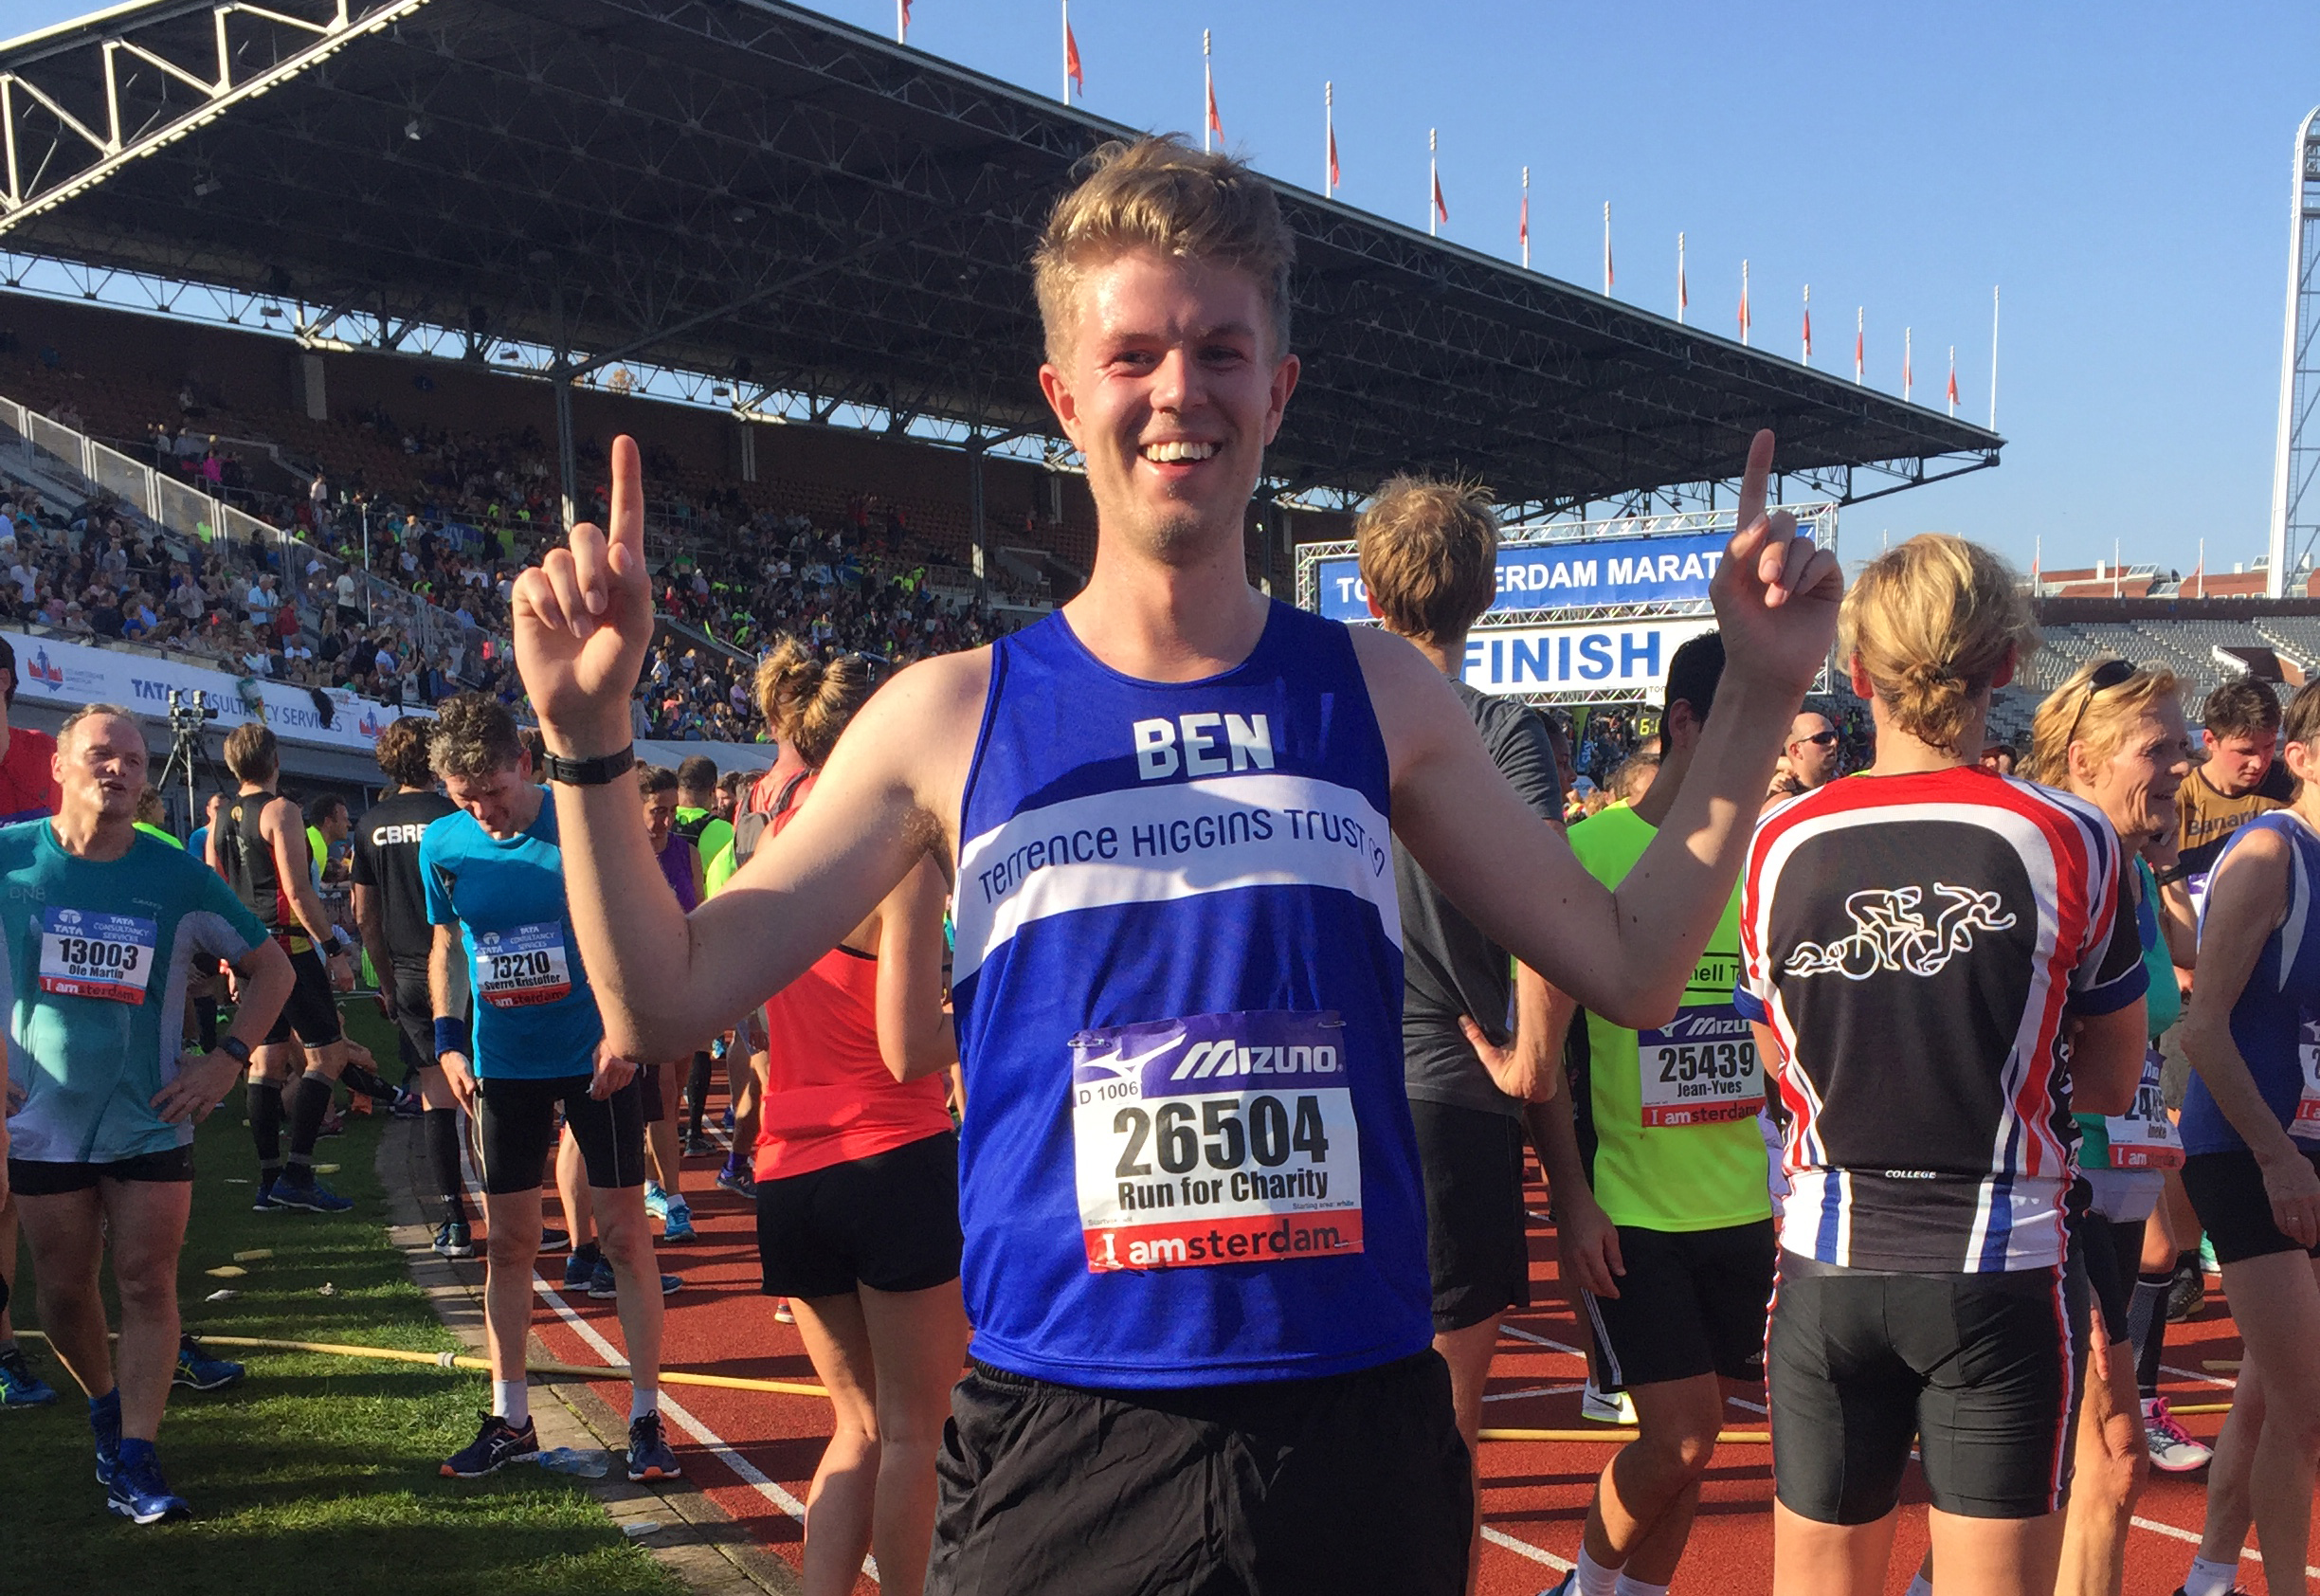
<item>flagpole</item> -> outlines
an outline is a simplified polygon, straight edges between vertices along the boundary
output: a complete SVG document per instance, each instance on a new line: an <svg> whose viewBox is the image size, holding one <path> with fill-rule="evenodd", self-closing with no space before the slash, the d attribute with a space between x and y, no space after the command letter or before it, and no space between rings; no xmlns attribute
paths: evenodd
<svg viewBox="0 0 2320 1596"><path fill-rule="evenodd" d="M1604 292L1606 298L1612 295L1614 281L1611 237L1611 203L1606 200L1604 204Z"/></svg>
<svg viewBox="0 0 2320 1596"><path fill-rule="evenodd" d="M1956 412L1955 354L1955 346L1948 346L1948 376L1947 408L1948 415L1953 418Z"/></svg>
<svg viewBox="0 0 2320 1596"><path fill-rule="evenodd" d="M1204 28L1203 38L1205 103L1203 114L1203 126L1204 153L1210 153L1212 149L1211 118L1210 109L1214 104L1210 29Z"/></svg>
<svg viewBox="0 0 2320 1596"><path fill-rule="evenodd" d="M906 42L908 15L908 0L897 0L897 39L898 44Z"/></svg>
<svg viewBox="0 0 2320 1596"><path fill-rule="evenodd" d="M1522 200L1520 215L1520 241L1524 270L1531 270L1531 245L1528 211L1528 203L1530 189L1530 169L1527 165L1522 168Z"/></svg>
<svg viewBox="0 0 2320 1596"><path fill-rule="evenodd" d="M1905 402L1911 402L1913 390L1912 329L1905 325L1904 396Z"/></svg>
<svg viewBox="0 0 2320 1596"><path fill-rule="evenodd" d="M1325 196L1333 197L1334 186L1333 100L1333 82L1325 81L1325 142L1324 158Z"/></svg>
<svg viewBox="0 0 2320 1596"><path fill-rule="evenodd" d="M1811 354L1811 329L1809 310L1810 297L1809 283L1805 283L1803 290L1803 315L1802 351L1802 364L1809 369Z"/></svg>
<svg viewBox="0 0 2320 1596"><path fill-rule="evenodd" d="M2113 598L2121 597L2119 557L2120 540L2114 537L2114 548L2112 565L2112 573L2113 584Z"/></svg>
<svg viewBox="0 0 2320 1596"><path fill-rule="evenodd" d="M1857 306L1856 384L1859 385L1864 381L1865 333L1865 306Z"/></svg>
<svg viewBox="0 0 2320 1596"><path fill-rule="evenodd" d="M1068 106L1071 102L1071 74L1070 70L1071 34L1069 20L1069 0L1061 0L1062 45L1062 82L1061 101Z"/></svg>
<svg viewBox="0 0 2320 1596"><path fill-rule="evenodd" d="M1429 191L1426 202L1429 236L1438 236L1438 209L1435 196L1440 193L1437 158L1438 141L1438 131L1429 128Z"/></svg>
<svg viewBox="0 0 2320 1596"><path fill-rule="evenodd" d="M1989 429L1995 432L1998 385L1998 341L2000 319L2000 287L1993 284L1992 352L1990 376Z"/></svg>
<svg viewBox="0 0 2320 1596"><path fill-rule="evenodd" d="M1679 229L1678 240L1678 297L1677 310L1677 319L1679 325L1684 324L1688 299L1685 260L1686 245L1685 233Z"/></svg>
<svg viewBox="0 0 2320 1596"><path fill-rule="evenodd" d="M2032 598L2042 597L2042 536L2034 536L2034 553L2031 574Z"/></svg>
<svg viewBox="0 0 2320 1596"><path fill-rule="evenodd" d="M2203 599L2204 595L2204 542L2203 537L2199 540L2199 562L2198 566L2199 590L2197 596Z"/></svg>
<svg viewBox="0 0 2320 1596"><path fill-rule="evenodd" d="M1741 340L1745 348L1749 344L1750 336L1749 295L1749 263L1744 257L1743 265L1743 285L1740 322Z"/></svg>

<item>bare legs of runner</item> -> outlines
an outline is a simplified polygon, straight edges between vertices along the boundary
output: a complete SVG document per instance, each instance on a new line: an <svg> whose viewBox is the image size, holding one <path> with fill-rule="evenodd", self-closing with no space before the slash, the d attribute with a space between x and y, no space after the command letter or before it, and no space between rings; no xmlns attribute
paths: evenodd
<svg viewBox="0 0 2320 1596"><path fill-rule="evenodd" d="M1474 1592L1478 1567L1481 1522L1478 1441L1483 1395L1498 1338L1503 1314L1494 1314L1483 1321L1453 1331L1435 1333L1432 1346L1449 1367L1455 1420L1469 1455L1474 1474L1475 1516L1468 1560L1467 1592Z"/></svg>
<svg viewBox="0 0 2320 1596"><path fill-rule="evenodd" d="M934 1473L952 1388L959 1377L970 1334L957 1279L915 1293L885 1293L863 1286L844 1296L789 1299L810 1360L834 1403L834 1431L808 1492L804 1569L806 1596L847 1596L856 1587L865 1552L875 1552L883 1588L913 1592L924 1586L936 1506Z"/></svg>
<svg viewBox="0 0 2320 1596"><path fill-rule="evenodd" d="M181 1330L175 1276L190 1206L191 1182L102 1180L92 1189L18 1198L41 1291L41 1315L55 1353L89 1396L100 1397L119 1384L123 1437L154 1441L177 1361ZM121 1315L118 1353L110 1341L99 1277L109 1242Z"/></svg>
<svg viewBox="0 0 2320 1596"><path fill-rule="evenodd" d="M535 1294L534 1270L541 1241L542 1221L539 1190L535 1188L524 1191L483 1195L487 1229L486 1340L494 1381L523 1382ZM611 1264L618 1286L617 1309L634 1383L639 1391L657 1390L663 1315L662 1293L641 1187L605 1188L588 1188L589 1206L596 1221L601 1250Z"/></svg>
<svg viewBox="0 0 2320 1596"><path fill-rule="evenodd" d="M2225 1265L2225 1293L2247 1353L2226 1436L2242 1422L2242 1407L2249 1405L2248 1372L2260 1368L2256 1434L2245 1466L2246 1493L2263 1559L2266 1587L2275 1596L2306 1596L2309 1587L2305 1568L2311 1525L2316 1462L2320 1462L2320 1268L2300 1251L2285 1251ZM2216 1520L2221 1494L2214 1477L2226 1473L2221 1446L2211 1469L2209 1519ZM2215 1561L2236 1561L2239 1545L2233 1543Z"/></svg>

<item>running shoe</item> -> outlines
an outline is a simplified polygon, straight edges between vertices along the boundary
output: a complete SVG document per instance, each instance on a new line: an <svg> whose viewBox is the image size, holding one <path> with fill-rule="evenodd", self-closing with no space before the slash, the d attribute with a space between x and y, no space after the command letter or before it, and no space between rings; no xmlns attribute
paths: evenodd
<svg viewBox="0 0 2320 1596"><path fill-rule="evenodd" d="M2211 1236L2202 1235L2200 1249L2200 1263L2202 1274L2220 1276L2221 1267L2215 1252Z"/></svg>
<svg viewBox="0 0 2320 1596"><path fill-rule="evenodd" d="M2212 1456L2212 1449L2188 1435L2172 1416L2163 1396L2144 1400L2143 1416L2152 1467L2170 1474L2194 1472L2207 1465Z"/></svg>
<svg viewBox="0 0 2320 1596"><path fill-rule="evenodd" d="M425 1112L425 1104L421 1094L407 1086L398 1093L393 1100L389 1111L391 1117L401 1120L421 1118Z"/></svg>
<svg viewBox="0 0 2320 1596"><path fill-rule="evenodd" d="M615 1273L608 1260L601 1258L595 1261L589 1288L590 1297L601 1299L613 1299L617 1297L617 1284ZM684 1284L682 1277L663 1273L660 1278L664 1297L673 1294Z"/></svg>
<svg viewBox="0 0 2320 1596"><path fill-rule="evenodd" d="M434 1252L446 1259L462 1260L475 1258L477 1250L473 1242L470 1226L465 1220L447 1219L439 1225L432 1243Z"/></svg>
<svg viewBox="0 0 2320 1596"><path fill-rule="evenodd" d="M1577 1596L1576 1571L1575 1568L1554 1586L1539 1592L1539 1596Z"/></svg>
<svg viewBox="0 0 2320 1596"><path fill-rule="evenodd" d="M107 1488L107 1508L141 1526L190 1516L190 1504L171 1491L161 1474L150 1443L145 1443L141 1450L121 1457Z"/></svg>
<svg viewBox="0 0 2320 1596"><path fill-rule="evenodd" d="M335 1214L349 1212L354 1206L352 1201L337 1195L310 1174L299 1179L286 1171L271 1189L271 1201L276 1207L325 1214Z"/></svg>
<svg viewBox="0 0 2320 1596"><path fill-rule="evenodd" d="M344 1120L342 1115L335 1108L326 1113L318 1128L317 1134L322 1137L341 1136L344 1133Z"/></svg>
<svg viewBox="0 0 2320 1596"><path fill-rule="evenodd" d="M246 1373L245 1366L239 1362L210 1357L204 1353L195 1338L190 1334L182 1334L172 1384L200 1391L218 1390L241 1381Z"/></svg>
<svg viewBox="0 0 2320 1596"><path fill-rule="evenodd" d="M633 1483L680 1478L683 1470L665 1440L660 1414L656 1411L636 1418L630 1423L626 1465L627 1477Z"/></svg>
<svg viewBox="0 0 2320 1596"><path fill-rule="evenodd" d="M788 1298L778 1298L773 1315L775 1322L785 1324L795 1324L795 1316Z"/></svg>
<svg viewBox="0 0 2320 1596"><path fill-rule="evenodd" d="M11 1346L0 1351L0 1408L20 1408L50 1406L57 1402L58 1394L54 1387L33 1373L20 1347Z"/></svg>
<svg viewBox="0 0 2320 1596"><path fill-rule="evenodd" d="M686 1131L680 1141L681 1155L689 1157L709 1156L716 1152L716 1144L698 1132Z"/></svg>
<svg viewBox="0 0 2320 1596"><path fill-rule="evenodd" d="M2203 1274L2199 1264L2195 1261L2177 1267L2166 1307L2166 1316L2168 1323L2183 1323L2196 1318L2204 1310L2206 1296Z"/></svg>
<svg viewBox="0 0 2320 1596"><path fill-rule="evenodd" d="M556 1227L543 1227L539 1250L543 1252L563 1251L571 1245L570 1232Z"/></svg>
<svg viewBox="0 0 2320 1596"><path fill-rule="evenodd" d="M276 1203L274 1195L279 1182L279 1175L261 1175L251 1210L260 1213L276 1211L280 1206Z"/></svg>
<svg viewBox="0 0 2320 1596"><path fill-rule="evenodd" d="M443 1462L439 1472L445 1478L475 1478L489 1475L509 1462L527 1460L538 1453L535 1425L528 1417L520 1429L513 1428L501 1415L485 1414L477 1439L470 1445Z"/></svg>
<svg viewBox="0 0 2320 1596"><path fill-rule="evenodd" d="M101 1406L93 1402L90 1406L90 1422L93 1433L96 1458L96 1477L99 1483L109 1487L118 1470L121 1433L119 1406L117 1388Z"/></svg>
<svg viewBox="0 0 2320 1596"><path fill-rule="evenodd" d="M753 1175L748 1167L729 1164L716 1178L716 1188L747 1200L754 1201L756 1189Z"/></svg>
<svg viewBox="0 0 2320 1596"><path fill-rule="evenodd" d="M734 1130L734 1116L733 1108L729 1104L724 1110L722 1115L722 1129L729 1137Z"/></svg>
<svg viewBox="0 0 2320 1596"><path fill-rule="evenodd" d="M648 1180L644 1187L644 1202L648 1214L652 1219L665 1222L669 1211L670 1200L667 1194L658 1182Z"/></svg>
<svg viewBox="0 0 2320 1596"><path fill-rule="evenodd" d="M585 1291L592 1282L596 1269L602 1260L592 1248L575 1251L567 1258L563 1273L563 1287L569 1291Z"/></svg>
<svg viewBox="0 0 2320 1596"><path fill-rule="evenodd" d="M697 1234L690 1216L689 1205L681 1197L670 1200L665 1208L663 1241L674 1244L693 1241Z"/></svg>
<svg viewBox="0 0 2320 1596"><path fill-rule="evenodd" d="M1589 1379L1584 1389L1581 1411L1583 1419L1606 1424L1636 1425L1637 1419L1632 1398L1624 1391L1608 1394L1601 1392Z"/></svg>

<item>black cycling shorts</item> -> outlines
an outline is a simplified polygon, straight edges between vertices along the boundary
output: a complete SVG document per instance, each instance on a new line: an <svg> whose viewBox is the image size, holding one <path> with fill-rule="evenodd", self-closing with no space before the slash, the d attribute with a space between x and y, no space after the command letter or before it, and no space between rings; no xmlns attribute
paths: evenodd
<svg viewBox="0 0 2320 1596"><path fill-rule="evenodd" d="M1713 1374L1751 1384L1762 1382L1767 1308L1771 1296L1777 1241L1770 1217L1755 1223L1695 1232L1671 1232L1623 1225L1616 1229L1625 1274L1617 1278L1618 1297L1580 1294L1596 1349L1599 1389L1619 1390Z"/></svg>
<svg viewBox="0 0 2320 1596"><path fill-rule="evenodd" d="M2221 1265L2276 1253L2300 1250L2320 1259L2320 1245L2303 1249L2275 1225L2258 1163L2251 1152L2238 1150L2187 1155L2181 1172L2185 1191ZM2320 1152L2304 1150L2304 1155L2320 1173Z"/></svg>
<svg viewBox="0 0 2320 1596"><path fill-rule="evenodd" d="M1524 1143L1521 1120L1482 1110L1414 1099L1409 1102L1424 1188L1433 1325L1438 1333L1476 1326L1507 1309L1530 1304L1530 1273L1523 1192Z"/></svg>
<svg viewBox="0 0 2320 1596"><path fill-rule="evenodd" d="M100 1181L160 1183L190 1182L194 1178L193 1147L190 1145L110 1162L97 1163L8 1159L9 1189L17 1195L40 1197L97 1188Z"/></svg>
<svg viewBox="0 0 2320 1596"><path fill-rule="evenodd" d="M293 989L264 1039L263 1045L285 1044L295 1039L309 1048L319 1048L340 1042L343 1032L328 970L320 954L311 948L289 954L295 979Z"/></svg>
<svg viewBox="0 0 2320 1596"><path fill-rule="evenodd" d="M1912 1441L1916 1441L1932 1506L1962 1517L2035 1518L2060 1508L2068 1498L2086 1317L2084 1273L2064 1267L1977 1274L1876 1272L1821 1263L1783 1250L1767 1340L1768 1392L1776 1496L1790 1511L1818 1523L1871 1524L1895 1509Z"/></svg>
<svg viewBox="0 0 2320 1596"><path fill-rule="evenodd" d="M484 1191L498 1196L540 1189L556 1135L556 1112L559 1107L581 1152L590 1187L604 1188L636 1188L645 1181L642 1093L634 1079L604 1100L590 1097L591 1074L540 1079L498 1077L478 1079L477 1154Z"/></svg>
<svg viewBox="0 0 2320 1596"><path fill-rule="evenodd" d="M1094 1390L1032 1380L977 1364L956 1387L938 1465L939 1502L926 1596L1141 1596L1153 1591L1262 1592L1269 1596L1372 1591L1406 1596L1462 1596L1473 1520L1470 1457L1454 1425L1448 1368L1431 1350L1375 1369L1332 1377L1178 1389Z"/></svg>
<svg viewBox="0 0 2320 1596"><path fill-rule="evenodd" d="M425 963L397 960L384 978L391 985L402 1061L410 1069L433 1068L439 1063L434 1045L433 1001L428 971Z"/></svg>
<svg viewBox="0 0 2320 1596"><path fill-rule="evenodd" d="M755 1184L762 1289L768 1295L810 1298L851 1294L859 1285L893 1293L927 1290L959 1278L963 1242L958 1211L957 1136L944 1131L879 1154Z"/></svg>
<svg viewBox="0 0 2320 1596"><path fill-rule="evenodd" d="M2100 1308L2107 1345L2115 1346L2130 1340L2128 1319L2140 1257L2143 1222L2114 1223L2096 1213L2089 1213L2078 1221L2074 1232L2072 1252L2081 1260L2093 1300ZM2124 1232L2131 1232L2133 1251L2123 1256Z"/></svg>

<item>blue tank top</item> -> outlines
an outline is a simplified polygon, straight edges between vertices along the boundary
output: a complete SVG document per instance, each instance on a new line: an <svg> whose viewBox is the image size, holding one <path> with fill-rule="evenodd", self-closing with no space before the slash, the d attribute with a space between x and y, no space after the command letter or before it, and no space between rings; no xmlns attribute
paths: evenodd
<svg viewBox="0 0 2320 1596"><path fill-rule="evenodd" d="M954 1001L969 1104L960 1147L965 1292L978 1359L1020 1374L1085 1387L1144 1388L1327 1376L1423 1351L1432 1335L1423 1196L1401 1063L1403 959L1390 841L1387 754L1346 628L1278 602L1250 658L1223 675L1181 684L1131 680L1098 662L1058 613L995 644L985 717L965 792L955 904Z"/></svg>
<svg viewBox="0 0 2320 1596"><path fill-rule="evenodd" d="M2320 1030L2306 1016L2320 1011L2320 923L2315 923L2314 884L2320 878L2320 837L2291 811L2276 810L2255 817L2232 834L2214 862L2218 871L2233 850L2257 829L2277 832L2291 843L2291 867L2285 917L2266 941L2230 1018L2231 1034L2265 1101L2284 1128L2294 1126L2306 1079L2305 1050L2320 1043ZM2181 1118L2182 1140L2187 1155L2246 1149L2195 1069L2188 1085ZM2210 898L2201 904L2202 932Z"/></svg>

